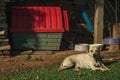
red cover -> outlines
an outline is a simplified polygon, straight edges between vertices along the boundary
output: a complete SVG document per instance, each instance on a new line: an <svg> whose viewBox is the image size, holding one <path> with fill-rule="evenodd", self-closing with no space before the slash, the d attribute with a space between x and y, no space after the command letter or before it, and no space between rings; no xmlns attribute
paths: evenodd
<svg viewBox="0 0 120 80"><path fill-rule="evenodd" d="M69 23L67 10L63 10L64 20L64 26L66 31L69 31Z"/></svg>
<svg viewBox="0 0 120 80"><path fill-rule="evenodd" d="M10 31L13 32L65 32L66 30L69 31L68 18L67 11L63 11L62 11L61 7L57 6L13 6L12 11L11 24ZM63 14L61 13L63 12ZM64 24L63 22L64 20Z"/></svg>

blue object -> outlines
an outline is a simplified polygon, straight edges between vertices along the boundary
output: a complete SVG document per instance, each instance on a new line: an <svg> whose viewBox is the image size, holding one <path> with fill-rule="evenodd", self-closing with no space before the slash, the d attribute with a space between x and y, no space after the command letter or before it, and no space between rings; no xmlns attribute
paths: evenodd
<svg viewBox="0 0 120 80"><path fill-rule="evenodd" d="M88 17L86 12L83 7L84 6L80 6L80 10L82 14L82 18L83 17L85 21L88 26L88 28L90 32L94 32L93 26L92 25Z"/></svg>
<svg viewBox="0 0 120 80"><path fill-rule="evenodd" d="M105 38L104 40L104 44L107 44L116 45L120 44L120 39L118 38Z"/></svg>

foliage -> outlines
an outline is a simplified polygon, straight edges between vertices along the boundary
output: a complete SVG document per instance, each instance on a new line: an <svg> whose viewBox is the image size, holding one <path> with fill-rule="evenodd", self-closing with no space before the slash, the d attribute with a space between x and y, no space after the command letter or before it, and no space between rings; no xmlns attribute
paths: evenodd
<svg viewBox="0 0 120 80"><path fill-rule="evenodd" d="M106 72L94 71L87 69L82 69L78 72L75 72L73 69L73 68L65 70L59 73L56 72L58 67L59 67L59 65L55 65L50 67L42 67L31 70L26 71L22 72L6 73L1 73L0 75L0 79L3 80L119 80L120 78L120 61L116 62L107 64L107 68L108 66L111 70Z"/></svg>

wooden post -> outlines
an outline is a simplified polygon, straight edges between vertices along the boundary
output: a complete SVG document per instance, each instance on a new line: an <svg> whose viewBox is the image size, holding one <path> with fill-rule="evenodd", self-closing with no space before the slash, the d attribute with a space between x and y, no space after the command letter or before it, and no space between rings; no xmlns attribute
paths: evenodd
<svg viewBox="0 0 120 80"><path fill-rule="evenodd" d="M101 43L102 45L103 41L103 33L104 19L104 0L96 0L95 5L95 9L96 7L95 12L94 25L94 43Z"/></svg>
<svg viewBox="0 0 120 80"><path fill-rule="evenodd" d="M120 23L117 23L113 25L113 33L112 31L113 35L111 35L115 38L116 38L120 39ZM112 51L116 51L120 50L120 44L116 44L114 45L110 45L109 50Z"/></svg>
<svg viewBox="0 0 120 80"><path fill-rule="evenodd" d="M120 23L117 23L113 25L113 37L118 38L120 38Z"/></svg>

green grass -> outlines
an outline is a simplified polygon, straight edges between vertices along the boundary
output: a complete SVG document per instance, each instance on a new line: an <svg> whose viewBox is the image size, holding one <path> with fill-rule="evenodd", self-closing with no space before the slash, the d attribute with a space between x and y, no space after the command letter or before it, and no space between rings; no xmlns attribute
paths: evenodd
<svg viewBox="0 0 120 80"><path fill-rule="evenodd" d="M65 70L59 73L56 72L56 71L59 66L59 65L52 66L48 67L42 67L31 70L26 71L22 72L6 73L0 73L0 80L120 80L120 61L112 63L110 63L106 66L112 70L106 72L94 71L87 69L80 69L80 71L78 72L75 72L73 69L73 68ZM80 73L81 71L82 75L80 76L78 76L78 73Z"/></svg>

